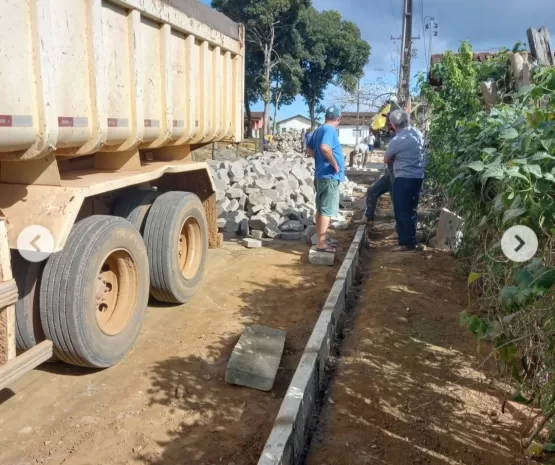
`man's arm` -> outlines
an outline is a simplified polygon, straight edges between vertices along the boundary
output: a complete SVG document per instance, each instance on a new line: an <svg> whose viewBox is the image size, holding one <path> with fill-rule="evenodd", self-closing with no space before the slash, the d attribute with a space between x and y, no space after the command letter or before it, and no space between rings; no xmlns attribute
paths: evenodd
<svg viewBox="0 0 555 465"><path fill-rule="evenodd" d="M332 146L333 146L336 137L335 129L330 127L326 127L322 137L320 149L324 156L334 169L337 174L339 171L339 167L338 163L333 154Z"/></svg>
<svg viewBox="0 0 555 465"><path fill-rule="evenodd" d="M306 149L306 155L309 157L314 158L314 150L312 148L308 147Z"/></svg>
<svg viewBox="0 0 555 465"><path fill-rule="evenodd" d="M393 163L395 156L398 151L397 142L394 137L390 142L386 151L384 155L384 160L385 164L389 164Z"/></svg>
<svg viewBox="0 0 555 465"><path fill-rule="evenodd" d="M333 150L332 149L329 145L325 144L320 144L320 148L323 154L330 164L331 164L337 174L339 171L339 166L333 154Z"/></svg>

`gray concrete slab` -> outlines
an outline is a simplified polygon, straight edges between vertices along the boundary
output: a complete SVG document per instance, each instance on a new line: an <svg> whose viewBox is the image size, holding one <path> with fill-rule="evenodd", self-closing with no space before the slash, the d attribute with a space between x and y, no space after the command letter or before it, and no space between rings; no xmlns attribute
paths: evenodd
<svg viewBox="0 0 555 465"><path fill-rule="evenodd" d="M311 264L318 265L333 266L335 259L335 254L333 253L321 252L317 250L316 246L312 246L309 252L309 261Z"/></svg>
<svg viewBox="0 0 555 465"><path fill-rule="evenodd" d="M258 248L262 247L262 241L258 239L252 238L243 238L241 242L242 245L248 248Z"/></svg>
<svg viewBox="0 0 555 465"><path fill-rule="evenodd" d="M282 356L286 336L286 332L282 330L256 325L245 328L231 355L227 367L225 379L228 383L244 386L264 391L268 391L272 389Z"/></svg>

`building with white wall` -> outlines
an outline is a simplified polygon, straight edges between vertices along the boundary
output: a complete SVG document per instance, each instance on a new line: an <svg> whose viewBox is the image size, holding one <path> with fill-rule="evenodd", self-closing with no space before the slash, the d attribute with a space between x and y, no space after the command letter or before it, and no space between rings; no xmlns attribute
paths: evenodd
<svg viewBox="0 0 555 465"><path fill-rule="evenodd" d="M304 129L306 132L311 126L311 119L299 114L294 116L277 122L277 131L279 135L285 132L296 131L301 131Z"/></svg>
<svg viewBox="0 0 555 465"><path fill-rule="evenodd" d="M339 140L342 145L346 145L355 146L357 141L357 123L358 121L358 142L361 143L370 135L370 128L376 112L359 112L357 121L357 113L355 112L343 112L341 121L337 128L337 133Z"/></svg>

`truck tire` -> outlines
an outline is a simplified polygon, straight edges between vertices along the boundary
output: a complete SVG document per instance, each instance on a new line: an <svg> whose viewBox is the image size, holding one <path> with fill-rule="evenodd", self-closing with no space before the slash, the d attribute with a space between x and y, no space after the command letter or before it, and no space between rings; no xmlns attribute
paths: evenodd
<svg viewBox="0 0 555 465"><path fill-rule="evenodd" d="M148 215L143 236L146 244L150 265L151 295L159 301L170 303L185 303L190 300L199 286L203 276L208 245L207 224L204 209L200 200L195 194L183 192L169 192L161 195L154 202Z"/></svg>
<svg viewBox="0 0 555 465"><path fill-rule="evenodd" d="M116 203L112 213L114 216L118 216L127 219L139 232L143 233L145 223L147 215L155 199L160 195L158 192L150 190L139 190L123 195Z"/></svg>
<svg viewBox="0 0 555 465"><path fill-rule="evenodd" d="M12 262L13 274L18 290L18 299L15 305L16 341L17 348L20 353L28 350L46 339L42 326L39 305L40 283L44 262L38 263L30 262L22 258L18 251L12 251Z"/></svg>
<svg viewBox="0 0 555 465"><path fill-rule="evenodd" d="M114 365L123 358L133 345L141 329L147 308L149 283L148 258L143 240L139 232L125 219L111 216L95 215L82 220L75 224L63 250L52 255L48 259L43 273L40 290L40 315L45 334L54 344L54 354L63 361L85 367L104 368Z"/></svg>

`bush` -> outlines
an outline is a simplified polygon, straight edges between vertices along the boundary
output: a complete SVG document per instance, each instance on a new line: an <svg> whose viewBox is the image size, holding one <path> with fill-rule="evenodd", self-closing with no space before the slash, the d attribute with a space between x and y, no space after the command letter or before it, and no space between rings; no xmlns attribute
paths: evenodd
<svg viewBox="0 0 555 465"><path fill-rule="evenodd" d="M517 91L512 86L511 71L506 49L484 63L474 62L470 44L463 43L458 54L447 53L433 71L442 83L438 90L422 83L422 91L431 108L432 117L428 134L431 151L428 167L428 177L437 185L441 185L450 207L464 217L463 243L459 254L468 274L472 291L469 307L461 316L461 323L469 328L480 343L486 338L493 341L492 353L502 373L510 375L518 385L512 400L536 405L544 409L546 422L555 412L555 309L553 288L555 281L553 237L555 233L555 68L538 68L534 71L532 84ZM535 231L539 240L539 248L535 259L525 265L510 262L501 252L500 243L503 232L514 224L526 225ZM484 107L479 84L490 77L496 80L501 93L501 103L487 113ZM526 448L531 437L522 442Z"/></svg>

